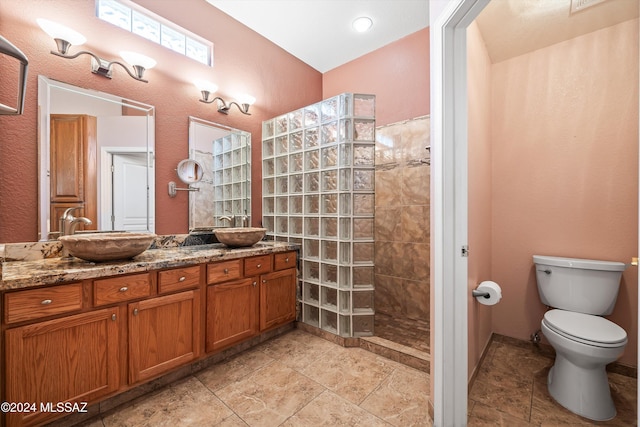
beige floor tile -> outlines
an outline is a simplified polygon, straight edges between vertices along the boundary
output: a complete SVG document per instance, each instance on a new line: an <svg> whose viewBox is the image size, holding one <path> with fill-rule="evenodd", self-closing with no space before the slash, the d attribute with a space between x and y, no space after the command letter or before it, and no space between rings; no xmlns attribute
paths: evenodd
<svg viewBox="0 0 640 427"><path fill-rule="evenodd" d="M501 381L502 378L511 378L521 382L531 382L535 373L547 367L552 366L553 360L545 356L537 354L530 348L522 348L510 345L499 343L491 343L495 350L491 353L491 357L486 358L478 372L478 379L485 380L490 376L496 381Z"/></svg>
<svg viewBox="0 0 640 427"><path fill-rule="evenodd" d="M196 373L195 375L208 389L215 392L217 390L241 379L251 374L257 370L273 362L275 360L263 352L255 349L251 349L234 356L227 360Z"/></svg>
<svg viewBox="0 0 640 427"><path fill-rule="evenodd" d="M302 371L307 376L342 397L356 404L360 404L396 367L401 365L396 362L378 356L359 348L348 348L336 347L330 352L326 353L316 361L307 365Z"/></svg>
<svg viewBox="0 0 640 427"><path fill-rule="evenodd" d="M527 421L487 406L480 403L474 402L468 418L468 427L526 427L531 425Z"/></svg>
<svg viewBox="0 0 640 427"><path fill-rule="evenodd" d="M529 421L531 406L531 398L533 386L533 381L530 379L523 379L516 376L509 376L499 372L495 373L489 373L482 379L479 373L469 394L469 398L484 406L489 409L499 410L525 421Z"/></svg>
<svg viewBox="0 0 640 427"><path fill-rule="evenodd" d="M305 407L282 424L282 427L302 427L325 426L331 427L335 426L374 427L390 426L391 425L363 409L329 391L325 391L313 400Z"/></svg>
<svg viewBox="0 0 640 427"><path fill-rule="evenodd" d="M218 424L216 424L216 427L248 427L248 424L247 424L235 414L227 418Z"/></svg>
<svg viewBox="0 0 640 427"><path fill-rule="evenodd" d="M426 426L429 419L428 408L429 382L429 374L409 368L397 368L367 398L363 402L360 406L395 426L401 427L410 426Z"/></svg>
<svg viewBox="0 0 640 427"><path fill-rule="evenodd" d="M130 406L103 418L104 426L108 427L125 426L129 427L142 426L167 427L184 426L216 426L227 418L233 415L232 411L226 406L194 377L190 377L184 380L179 381L167 387L138 399Z"/></svg>
<svg viewBox="0 0 640 427"><path fill-rule="evenodd" d="M265 354L294 369L300 370L313 362L324 354L333 350L339 346L324 339L299 330L294 330L286 334L264 343L257 348L265 353Z"/></svg>
<svg viewBox="0 0 640 427"><path fill-rule="evenodd" d="M279 425L317 396L324 390L322 386L278 361L274 362L256 371L252 374L215 392L218 397L250 426L260 426L271 427Z"/></svg>

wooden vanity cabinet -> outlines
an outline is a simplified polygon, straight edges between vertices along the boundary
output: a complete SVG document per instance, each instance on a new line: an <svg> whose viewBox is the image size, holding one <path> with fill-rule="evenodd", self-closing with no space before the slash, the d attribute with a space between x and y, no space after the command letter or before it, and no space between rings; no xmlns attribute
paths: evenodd
<svg viewBox="0 0 640 427"><path fill-rule="evenodd" d="M201 358L205 354L227 348L257 335L261 332L295 320L296 306L296 251L257 256L148 272L122 275L44 287L4 292L2 300L4 375L4 389L0 401L45 403L70 402L92 404ZM5 415L6 426L40 425L66 414L40 411L33 413L9 413Z"/></svg>
<svg viewBox="0 0 640 427"><path fill-rule="evenodd" d="M157 276L157 295L127 304L128 334L127 346L129 363L128 368L128 383L132 384L150 379L196 359L201 353L201 329L200 266L192 266L158 271ZM153 293L152 278L146 273L93 281L112 300L125 297L128 292L131 297L149 296L145 292ZM127 288L125 292L121 292L123 288Z"/></svg>
<svg viewBox="0 0 640 427"><path fill-rule="evenodd" d="M117 307L113 307L74 315L5 330L5 366L6 380L4 402L31 402L38 406L34 409L40 410L40 404L63 402L91 402L117 390L120 386L120 360L119 355L120 341L119 332L120 326L119 311ZM40 424L56 415L48 412L6 413L7 426L24 426Z"/></svg>
<svg viewBox="0 0 640 427"><path fill-rule="evenodd" d="M249 257L244 259L208 264L207 269L206 346L204 351L209 352L217 351L252 337L263 331L294 321L296 313L296 252L287 252L280 254L271 254Z"/></svg>
<svg viewBox="0 0 640 427"><path fill-rule="evenodd" d="M129 334L128 339L129 361L129 382L134 383L152 378L191 361L197 358L200 354L200 289L196 289L173 294L152 298L129 304L128 313Z"/></svg>
<svg viewBox="0 0 640 427"><path fill-rule="evenodd" d="M296 268L296 252L289 252L281 254L275 254L274 267L276 271L260 275L260 331L262 331L276 327L295 320L296 314L296 283L297 279Z"/></svg>
<svg viewBox="0 0 640 427"><path fill-rule="evenodd" d="M207 264L207 287L205 349L207 353L219 350L250 338L258 333L258 295L257 278L251 277L243 278L244 259Z"/></svg>
<svg viewBox="0 0 640 427"><path fill-rule="evenodd" d="M206 334L206 352L216 351L232 345L252 337L258 333L258 290L256 278L245 278L211 285L207 287L207 311Z"/></svg>

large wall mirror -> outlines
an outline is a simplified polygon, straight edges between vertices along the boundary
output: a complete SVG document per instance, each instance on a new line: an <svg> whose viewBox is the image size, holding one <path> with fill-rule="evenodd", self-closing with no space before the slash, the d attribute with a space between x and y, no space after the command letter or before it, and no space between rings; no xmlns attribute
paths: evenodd
<svg viewBox="0 0 640 427"><path fill-rule="evenodd" d="M38 82L39 124L39 240L47 240L57 237L59 230L58 220L66 209L75 206L74 216L82 216L91 220L92 225L84 226L84 230L154 231L155 203L154 197L155 191L154 155L155 145L155 114L153 106L93 90L81 88L39 75Z"/></svg>
<svg viewBox="0 0 640 427"><path fill-rule="evenodd" d="M243 219L250 225L251 201L250 195L251 189L251 168L250 164L251 152L251 133L193 117L189 117L189 158L197 161L203 166L204 172L201 181L190 186L200 190L189 192L189 231L197 231L226 226L240 226Z"/></svg>

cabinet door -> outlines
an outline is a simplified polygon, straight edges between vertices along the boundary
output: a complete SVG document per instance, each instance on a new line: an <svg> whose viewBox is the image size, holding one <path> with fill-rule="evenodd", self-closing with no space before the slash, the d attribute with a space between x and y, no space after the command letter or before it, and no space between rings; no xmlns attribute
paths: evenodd
<svg viewBox="0 0 640 427"><path fill-rule="evenodd" d="M260 287L260 331L272 328L286 323L295 320L296 310L296 269L288 269L286 270L278 271L260 276L261 280Z"/></svg>
<svg viewBox="0 0 640 427"><path fill-rule="evenodd" d="M5 400L9 402L34 402L40 410L40 403L56 402L90 402L119 388L119 331L117 315L118 308L110 308L6 330L5 334L6 380ZM7 413L7 425L33 425L52 418L56 414L35 412L37 413Z"/></svg>
<svg viewBox="0 0 640 427"><path fill-rule="evenodd" d="M249 278L207 287L206 351L209 352L223 348L253 336L258 332L257 315L258 288L256 278Z"/></svg>
<svg viewBox="0 0 640 427"><path fill-rule="evenodd" d="M200 355L200 290L193 290L185 292L149 299L128 305L129 315L129 382L133 383L154 377L171 369L191 361Z"/></svg>
<svg viewBox="0 0 640 427"><path fill-rule="evenodd" d="M78 230L85 229L94 229L97 221L97 124L96 117L84 115L51 115L50 128L50 200L52 207L52 214L71 206L84 206L83 213L75 212L74 215L86 216L95 223L89 227L80 224ZM58 217L52 217L52 231L58 231Z"/></svg>

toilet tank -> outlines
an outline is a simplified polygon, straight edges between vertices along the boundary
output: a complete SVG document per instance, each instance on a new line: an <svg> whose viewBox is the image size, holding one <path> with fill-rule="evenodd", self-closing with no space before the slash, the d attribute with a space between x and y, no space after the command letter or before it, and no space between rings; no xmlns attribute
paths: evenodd
<svg viewBox="0 0 640 427"><path fill-rule="evenodd" d="M533 260L535 265L537 284L540 297L543 303L548 306L575 312L597 315L607 315L612 313L617 297L622 273L626 267L624 263L616 262L534 255Z"/></svg>

